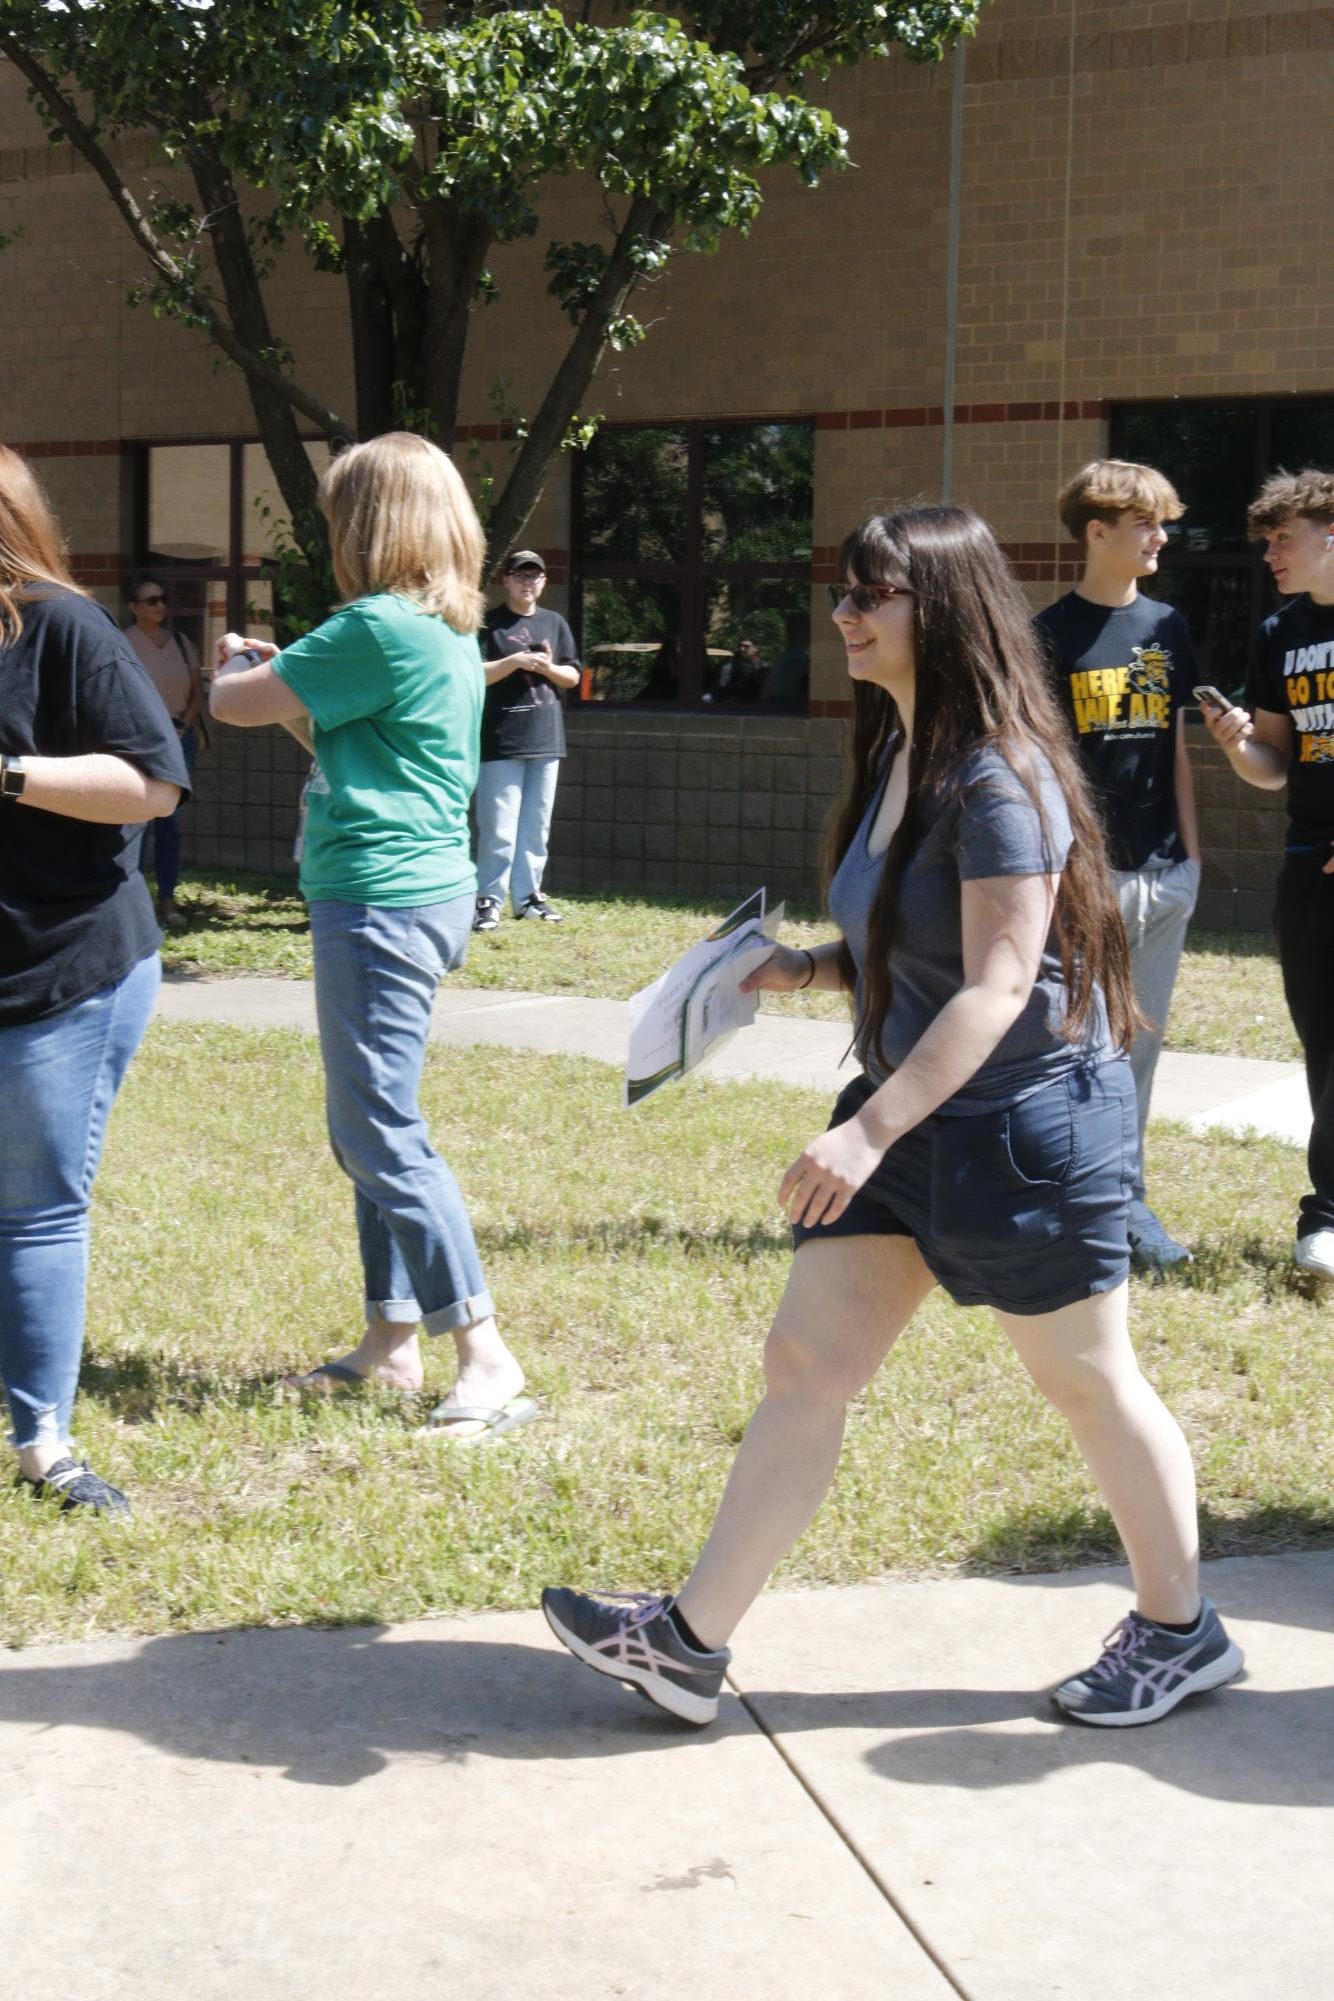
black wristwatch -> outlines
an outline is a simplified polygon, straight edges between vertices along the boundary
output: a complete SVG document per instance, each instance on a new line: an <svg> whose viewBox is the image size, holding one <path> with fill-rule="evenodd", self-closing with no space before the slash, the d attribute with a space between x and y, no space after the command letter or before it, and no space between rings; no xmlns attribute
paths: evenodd
<svg viewBox="0 0 1334 2001"><path fill-rule="evenodd" d="M21 757L0 754L0 801L13 801L22 796L26 783L26 771Z"/></svg>

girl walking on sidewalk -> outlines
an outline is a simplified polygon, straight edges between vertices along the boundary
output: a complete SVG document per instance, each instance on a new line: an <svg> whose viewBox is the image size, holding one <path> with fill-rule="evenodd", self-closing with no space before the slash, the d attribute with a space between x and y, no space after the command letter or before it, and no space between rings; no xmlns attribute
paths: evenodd
<svg viewBox="0 0 1334 2001"><path fill-rule="evenodd" d="M765 1351L766 1394L745 1435L705 1548L677 1596L602 1597L548 1589L542 1603L554 1632L577 1657L694 1724L713 1719L733 1629L822 1502L837 1468L847 1402L866 1387L934 1284L965 1306L989 1305L1039 1388L1066 1417L1123 1538L1138 1598L1095 1662L1054 1691L1061 1710L1096 1725L1144 1724L1239 1673L1243 1657L1200 1592L1194 1475L1183 1434L1140 1372L1128 1337L1126 1210L1138 1139L1134 1086L1124 1052L1136 1021L1125 943L1095 815L1038 656L1026 605L988 526L963 508L924 507L869 519L844 542L833 616L846 647L854 704L850 780L834 832L828 905L840 935L812 952L778 946L747 984L781 993L809 986L852 992L862 1074L839 1095L829 1127L786 1171L778 1195L793 1224L796 1253Z"/></svg>

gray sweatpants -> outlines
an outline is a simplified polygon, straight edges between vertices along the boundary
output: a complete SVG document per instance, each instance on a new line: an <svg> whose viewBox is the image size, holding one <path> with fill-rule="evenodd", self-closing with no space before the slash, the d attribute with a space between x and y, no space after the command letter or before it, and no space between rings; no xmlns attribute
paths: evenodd
<svg viewBox="0 0 1334 2001"><path fill-rule="evenodd" d="M1162 1046L1170 1003L1188 924L1198 896L1201 870L1197 862L1186 860L1167 866L1112 874L1129 943L1135 997L1147 1024L1135 1037L1130 1054L1138 1107L1140 1150L1133 1191L1134 1199L1144 1200L1143 1145L1154 1074Z"/></svg>

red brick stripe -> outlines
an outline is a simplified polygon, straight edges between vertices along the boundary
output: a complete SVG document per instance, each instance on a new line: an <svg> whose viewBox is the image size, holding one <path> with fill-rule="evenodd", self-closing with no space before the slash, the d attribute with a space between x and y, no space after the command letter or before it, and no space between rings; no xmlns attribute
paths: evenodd
<svg viewBox="0 0 1334 2001"><path fill-rule="evenodd" d="M12 443L11 449L28 458L120 456L131 448L116 440L97 440L71 441L44 440Z"/></svg>
<svg viewBox="0 0 1334 2001"><path fill-rule="evenodd" d="M1063 403L1057 400L960 404L954 407L954 421L960 424L1104 420L1109 406L1100 399L1067 399ZM944 423L943 406L905 406L878 410L828 411L815 414L814 423L817 430L938 427Z"/></svg>

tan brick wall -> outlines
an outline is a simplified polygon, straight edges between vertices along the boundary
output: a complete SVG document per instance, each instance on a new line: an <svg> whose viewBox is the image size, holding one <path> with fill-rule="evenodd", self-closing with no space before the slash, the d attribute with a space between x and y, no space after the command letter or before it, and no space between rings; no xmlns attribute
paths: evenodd
<svg viewBox="0 0 1334 2001"><path fill-rule="evenodd" d="M1069 553L1054 517L1053 494L1064 472L1104 445L1109 400L1334 391L1334 211L1321 182L1334 66L1334 7L1233 0L1088 5L1088 0L994 0L966 57L953 491L992 519L1038 604L1069 582ZM651 335L642 348L609 360L587 407L619 421L797 413L817 416L811 698L819 706L845 697L844 668L820 589L841 534L870 507L940 492L944 454L949 135L953 64L926 70L896 59L835 74L825 100L849 130L855 167L813 192L774 174L754 233L711 258L684 258L639 301ZM8 436L41 441L237 436L252 428L244 388L194 336L124 305L137 256L99 189L66 150L46 147L13 76L0 69L0 230L26 221L29 235L4 254L0 354ZM541 242L496 251L500 302L480 313L466 379L465 420L494 424L496 391L512 416L531 410L570 331L541 285ZM638 852L603 852L602 819L572 761L558 824L562 866L689 875L726 866L712 837L703 857L691 801L627 837ZM1278 806L1258 794L1238 802L1206 761L1210 909L1259 922ZM89 574L103 589L129 550L127 462L115 457L47 458L41 467ZM340 283L289 259L274 281L273 314L313 389L337 408L351 402ZM755 736L750 719L612 717L575 718L576 757L606 754L621 731L628 755L685 757L692 734L716 765L721 797L743 758L799 754L720 748ZM525 535L551 562L550 604L565 609L571 533L567 468L557 467ZM801 826L746 826L748 853L767 830L774 874L811 867L776 836L808 835L823 724L783 723L780 736L809 739ZM598 228L597 205L586 188L571 184L543 191L544 224L572 239ZM480 440L459 447L469 475L503 471L509 447ZM198 838L245 845L236 825L205 830L196 808ZM257 842L281 847L271 810ZM135 140L126 155L141 175L149 150ZM218 813L264 803L229 797Z"/></svg>

